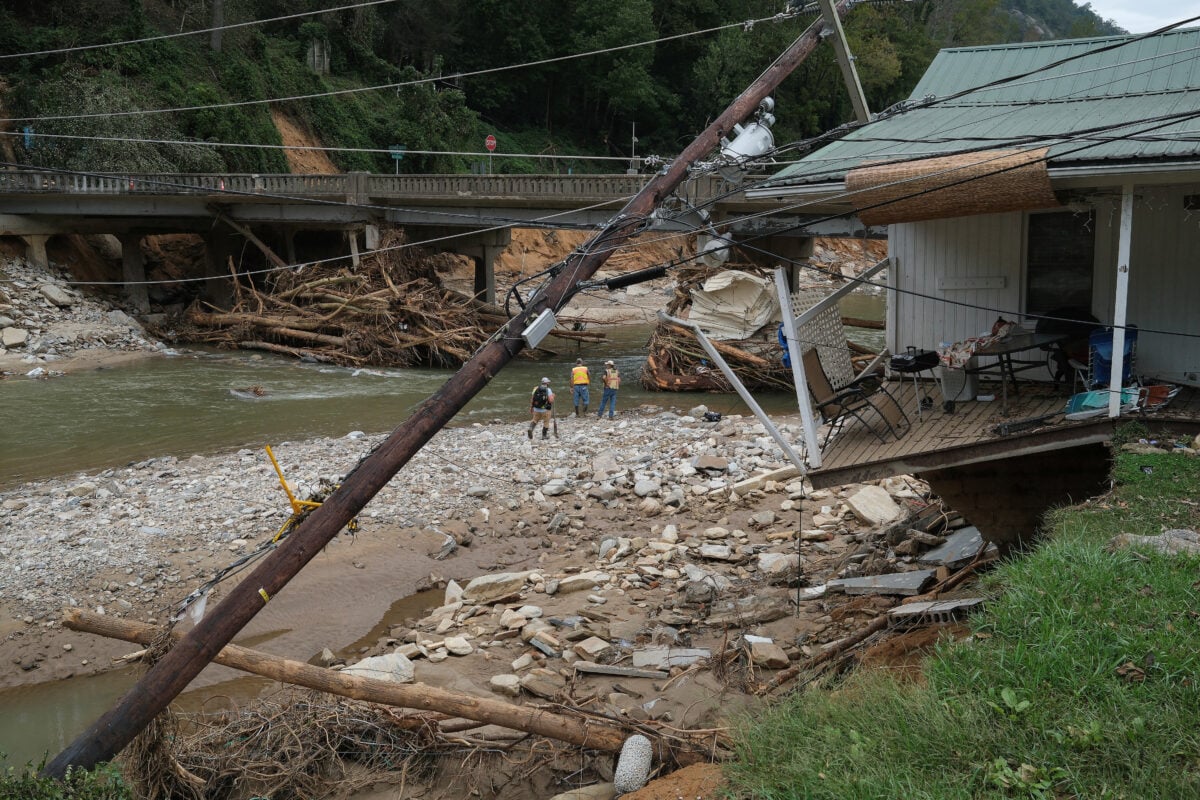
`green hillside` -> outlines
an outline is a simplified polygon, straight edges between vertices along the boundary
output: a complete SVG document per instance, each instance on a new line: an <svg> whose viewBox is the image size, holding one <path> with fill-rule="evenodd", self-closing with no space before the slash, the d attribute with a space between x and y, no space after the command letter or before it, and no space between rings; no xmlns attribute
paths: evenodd
<svg viewBox="0 0 1200 800"><path fill-rule="evenodd" d="M270 116L272 106L327 147L380 150L401 143L409 150L399 167L406 172L467 172L477 157L442 153L481 152L484 136L494 132L501 142L491 168L496 172L620 171L624 163L571 160L577 154L629 157L636 129L638 155L672 155L679 150L816 17L772 21L784 6L776 0L621 0L612 3L476 0L388 2L308 16L299 13L348 4L345 0L43 0L0 4L0 53L6 53L4 106L10 118L7 157L23 165L91 171L286 172L283 150L218 145L282 143ZM881 109L905 97L939 47L1119 33L1119 29L1069 0L924 0L858 6L846 18L847 33L871 108ZM851 110L830 46L812 55L777 93L777 142L807 137L851 119ZM330 152L338 169L391 172L395 165L386 152ZM110 47L88 47L223 26L220 31ZM504 153L553 154L555 161L503 157Z"/></svg>

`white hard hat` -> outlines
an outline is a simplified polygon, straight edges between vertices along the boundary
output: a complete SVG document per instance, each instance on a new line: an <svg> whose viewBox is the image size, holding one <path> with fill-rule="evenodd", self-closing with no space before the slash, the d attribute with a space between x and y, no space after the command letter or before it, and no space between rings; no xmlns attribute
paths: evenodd
<svg viewBox="0 0 1200 800"><path fill-rule="evenodd" d="M540 380L542 384L549 384L550 382L550 378L548 377L544 377Z"/></svg>

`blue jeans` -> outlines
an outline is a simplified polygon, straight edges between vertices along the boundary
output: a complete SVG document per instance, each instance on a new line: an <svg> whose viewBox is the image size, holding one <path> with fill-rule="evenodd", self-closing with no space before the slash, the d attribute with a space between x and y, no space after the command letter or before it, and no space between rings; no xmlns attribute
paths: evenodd
<svg viewBox="0 0 1200 800"><path fill-rule="evenodd" d="M615 411L617 392L618 390L614 388L604 388L602 391L601 405L598 413L598 417L603 417L605 406L609 406L609 419L613 418Z"/></svg>
<svg viewBox="0 0 1200 800"><path fill-rule="evenodd" d="M588 405L589 401L589 385L581 384L573 387L573 405L578 406Z"/></svg>

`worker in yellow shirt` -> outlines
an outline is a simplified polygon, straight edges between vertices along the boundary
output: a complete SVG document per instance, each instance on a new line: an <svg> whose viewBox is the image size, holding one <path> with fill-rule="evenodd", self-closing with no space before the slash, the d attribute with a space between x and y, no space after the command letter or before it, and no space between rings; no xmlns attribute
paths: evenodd
<svg viewBox="0 0 1200 800"><path fill-rule="evenodd" d="M602 380L603 384L602 399L598 417L603 417L607 405L609 419L614 419L617 394L620 387L620 376L613 360L607 360L605 364L605 370Z"/></svg>
<svg viewBox="0 0 1200 800"><path fill-rule="evenodd" d="M573 404L577 418L588 411L590 378L588 369L583 363L583 359L577 359L576 363L571 372L571 384L573 388Z"/></svg>

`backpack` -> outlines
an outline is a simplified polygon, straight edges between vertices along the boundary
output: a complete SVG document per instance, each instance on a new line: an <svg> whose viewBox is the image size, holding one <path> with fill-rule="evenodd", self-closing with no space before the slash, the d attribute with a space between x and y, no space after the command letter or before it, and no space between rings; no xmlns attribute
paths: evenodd
<svg viewBox="0 0 1200 800"><path fill-rule="evenodd" d="M550 409L549 392L545 386L538 386L534 391L532 399L532 405L535 409L542 410L546 410Z"/></svg>

